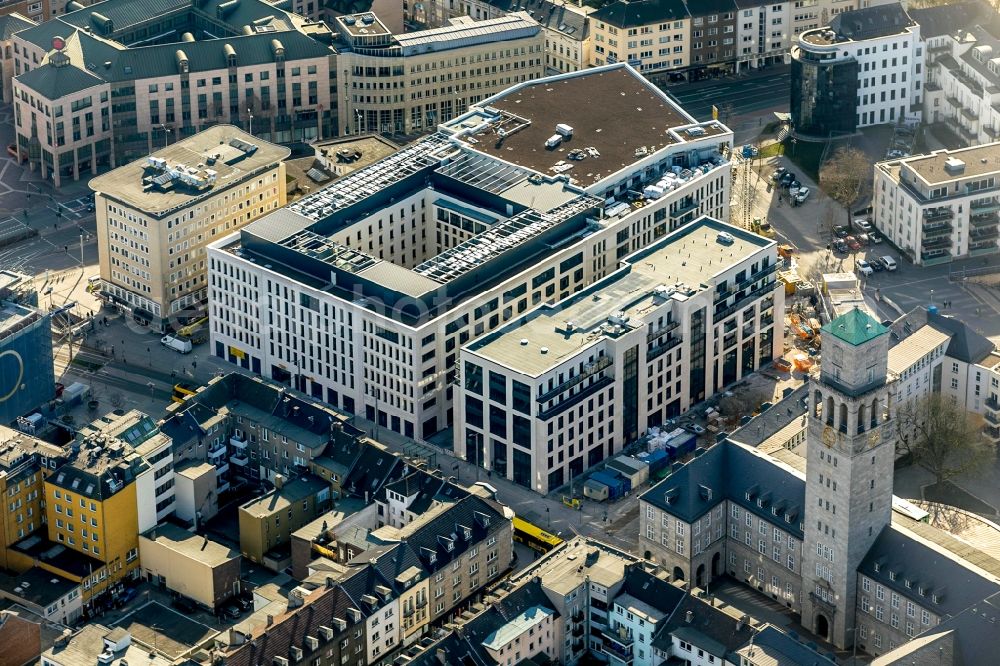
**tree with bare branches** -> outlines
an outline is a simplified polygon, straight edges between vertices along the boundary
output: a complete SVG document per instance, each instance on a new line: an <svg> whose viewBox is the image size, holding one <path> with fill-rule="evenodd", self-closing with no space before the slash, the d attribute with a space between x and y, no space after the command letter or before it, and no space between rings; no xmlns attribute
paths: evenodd
<svg viewBox="0 0 1000 666"><path fill-rule="evenodd" d="M838 148L832 156L820 166L819 177L819 184L828 196L846 209L849 221L851 208L869 193L872 181L872 163L862 150L848 146Z"/></svg>
<svg viewBox="0 0 1000 666"><path fill-rule="evenodd" d="M974 471L988 462L993 452L983 435L981 417L968 411L951 397L936 393L930 394L904 404L897 412L898 442L899 450L909 456L913 463L933 474L938 484Z"/></svg>

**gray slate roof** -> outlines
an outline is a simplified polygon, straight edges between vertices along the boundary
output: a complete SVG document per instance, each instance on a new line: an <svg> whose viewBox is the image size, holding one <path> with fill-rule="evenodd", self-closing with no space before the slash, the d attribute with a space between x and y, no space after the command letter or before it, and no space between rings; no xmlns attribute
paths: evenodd
<svg viewBox="0 0 1000 666"><path fill-rule="evenodd" d="M807 412L807 404L809 389L808 384L803 384L786 397L775 404L769 409L754 417L745 425L735 430L729 436L729 440L755 447L760 445L768 438L797 419L802 418Z"/></svg>
<svg viewBox="0 0 1000 666"><path fill-rule="evenodd" d="M51 65L44 65L23 73L17 77L18 81L45 98L51 100L104 84L103 80L82 69L72 66L55 67Z"/></svg>
<svg viewBox="0 0 1000 666"><path fill-rule="evenodd" d="M844 12L833 17L830 22L830 26L838 35L855 40L869 39L898 33L914 23L900 3L894 3L869 7L861 9Z"/></svg>
<svg viewBox="0 0 1000 666"><path fill-rule="evenodd" d="M1000 585L962 565L937 550L918 541L893 526L886 526L881 532L858 568L858 572L907 598L911 599L941 615L956 614L989 595L1000 591ZM919 594L919 588L923 588L926 593L922 598ZM932 601L932 594L937 596L937 604ZM910 588L905 587L908 579L911 584ZM880 571L874 571L877 563ZM894 572L895 580L889 575Z"/></svg>
<svg viewBox="0 0 1000 666"><path fill-rule="evenodd" d="M504 12L523 11L529 12L536 21L548 29L556 30L581 41L585 39L589 31L586 17L580 13L567 9L565 4L553 2L549 0L489 0L490 5Z"/></svg>
<svg viewBox="0 0 1000 666"><path fill-rule="evenodd" d="M687 18L689 14L686 4L681 0L640 0L636 2L627 2L623 0L618 1L607 5L590 15L591 20L604 22L617 27L635 27L657 22L677 20ZM735 12L735 3L731 8ZM699 14L706 13L699 10Z"/></svg>
<svg viewBox="0 0 1000 666"><path fill-rule="evenodd" d="M741 626L738 620L700 599L686 594L654 638L652 642L653 647L670 652L671 636L676 636L722 659L748 642L755 630L746 623Z"/></svg>
<svg viewBox="0 0 1000 666"><path fill-rule="evenodd" d="M979 363L994 350L993 342L973 330L969 326L957 319L939 314L928 313L927 318L928 323L935 328L952 336L945 354L951 357L969 363Z"/></svg>
<svg viewBox="0 0 1000 666"><path fill-rule="evenodd" d="M756 654L750 650L758 650L762 653L772 658L777 666L836 666L836 661L806 645L790 635L779 630L771 625L767 625L754 636L752 649L749 644L739 651L752 657Z"/></svg>
<svg viewBox="0 0 1000 666"><path fill-rule="evenodd" d="M979 22L979 20L994 12L984 2L974 1L908 10L910 17L921 26L921 37L925 39L954 33L956 29L969 27Z"/></svg>
<svg viewBox="0 0 1000 666"><path fill-rule="evenodd" d="M0 39L6 41L15 33L37 25L34 21L14 11L13 13L0 16Z"/></svg>
<svg viewBox="0 0 1000 666"><path fill-rule="evenodd" d="M641 499L686 522L692 523L727 498L749 511L777 525L802 540L801 524L805 499L805 481L799 475L768 457L731 441L726 441L712 447L686 464L642 495ZM777 516L771 511L775 506L778 510Z"/></svg>

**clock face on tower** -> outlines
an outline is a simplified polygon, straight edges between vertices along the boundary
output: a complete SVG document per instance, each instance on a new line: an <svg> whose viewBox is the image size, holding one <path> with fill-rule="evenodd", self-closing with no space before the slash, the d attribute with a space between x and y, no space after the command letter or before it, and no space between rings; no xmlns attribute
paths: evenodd
<svg viewBox="0 0 1000 666"><path fill-rule="evenodd" d="M831 447L835 443L836 439L836 434L832 426L827 425L824 429L822 434L822 438L823 442L827 447Z"/></svg>
<svg viewBox="0 0 1000 666"><path fill-rule="evenodd" d="M875 431L871 432L868 438L868 442L870 446L874 446L878 444L881 438L880 431Z"/></svg>

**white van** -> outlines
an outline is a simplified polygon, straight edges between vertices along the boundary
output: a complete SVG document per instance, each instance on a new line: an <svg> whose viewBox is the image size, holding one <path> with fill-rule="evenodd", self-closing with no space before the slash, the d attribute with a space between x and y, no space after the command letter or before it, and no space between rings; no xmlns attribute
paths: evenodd
<svg viewBox="0 0 1000 666"><path fill-rule="evenodd" d="M888 256L884 256L879 259L887 271L893 271L897 270L897 264L894 259Z"/></svg>
<svg viewBox="0 0 1000 666"><path fill-rule="evenodd" d="M562 141L563 137L559 134L555 134L545 141L545 147L548 149L552 149L560 145Z"/></svg>

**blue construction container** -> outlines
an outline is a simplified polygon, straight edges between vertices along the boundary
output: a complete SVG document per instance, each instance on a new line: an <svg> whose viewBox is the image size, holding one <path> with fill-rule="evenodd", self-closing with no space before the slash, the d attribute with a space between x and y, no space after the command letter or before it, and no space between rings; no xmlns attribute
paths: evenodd
<svg viewBox="0 0 1000 666"><path fill-rule="evenodd" d="M638 455L638 459L648 464L651 478L668 465L670 460L667 450L659 449L649 453L642 453Z"/></svg>
<svg viewBox="0 0 1000 666"><path fill-rule="evenodd" d="M622 497L627 490L625 480L617 476L604 472L596 472L590 475L590 479L607 486L608 490L608 499L614 500Z"/></svg>

